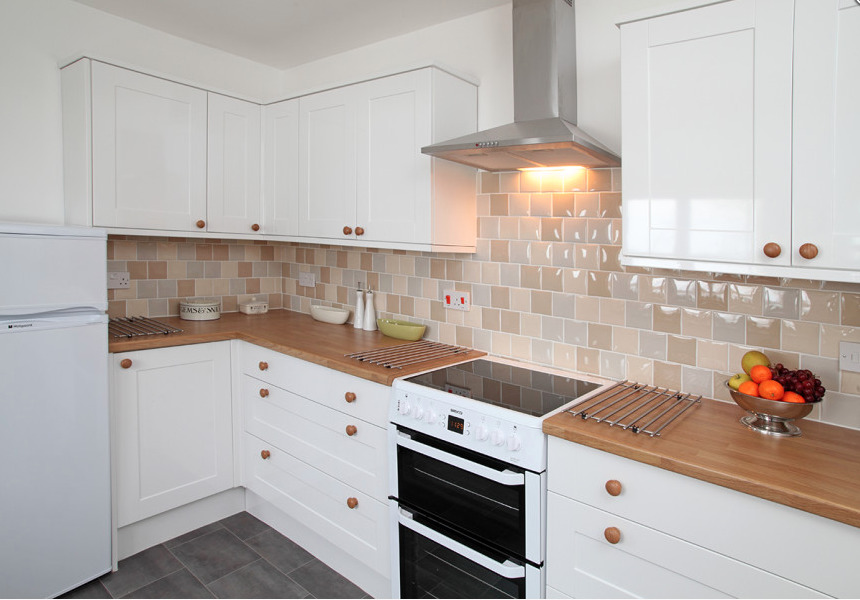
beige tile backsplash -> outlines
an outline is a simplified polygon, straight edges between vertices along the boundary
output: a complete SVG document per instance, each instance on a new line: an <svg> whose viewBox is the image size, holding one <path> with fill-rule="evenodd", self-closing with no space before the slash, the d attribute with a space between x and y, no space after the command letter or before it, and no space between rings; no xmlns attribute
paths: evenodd
<svg viewBox="0 0 860 600"><path fill-rule="evenodd" d="M792 368L808 368L820 375L828 389L825 402L808 417L860 429L860 375L838 370L839 341L860 341L860 285L800 280L621 267L621 168L547 173L479 173L478 248L474 255L411 252L286 243L110 236L108 244L108 271L130 271L131 289L109 291L110 315L176 316L180 297L221 297L224 312L236 311L238 302L252 296L267 298L271 307L307 312L312 303L353 307L357 285L375 290L378 315L426 323L429 338L476 348L498 355L572 370L654 384L729 401L722 382L738 368L744 351L754 347ZM473 305L471 312L446 311L440 300L445 288L471 292ZM317 283L313 289L297 286L300 271L314 271Z"/></svg>

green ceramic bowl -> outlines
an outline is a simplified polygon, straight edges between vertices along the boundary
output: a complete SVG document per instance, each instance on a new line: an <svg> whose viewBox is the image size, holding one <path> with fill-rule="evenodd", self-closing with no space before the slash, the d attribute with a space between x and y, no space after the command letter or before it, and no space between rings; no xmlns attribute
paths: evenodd
<svg viewBox="0 0 860 600"><path fill-rule="evenodd" d="M380 331L385 335L393 338L411 341L415 341L421 339L427 326L409 322L391 319L377 319L377 320L377 325Z"/></svg>

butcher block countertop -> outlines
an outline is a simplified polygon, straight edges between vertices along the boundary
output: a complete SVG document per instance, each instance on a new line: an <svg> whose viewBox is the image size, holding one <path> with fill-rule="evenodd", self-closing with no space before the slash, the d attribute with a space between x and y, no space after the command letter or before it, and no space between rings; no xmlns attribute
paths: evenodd
<svg viewBox="0 0 860 600"><path fill-rule="evenodd" d="M544 421L543 429L547 434L756 496L851 525L860 528L860 432L809 420L796 421L803 435L795 437L774 437L751 430L738 421L746 412L736 405L703 398L700 405L691 409L664 430L659 438L637 434L591 420L585 421L566 412L555 415Z"/></svg>
<svg viewBox="0 0 860 600"><path fill-rule="evenodd" d="M110 338L109 352L116 353L235 339L239 339L317 364L385 385L390 385L395 378L483 356L486 353L472 350L452 358L423 362L416 366L399 369L390 369L345 357L346 354L411 343L406 341L388 337L377 331L371 332L355 329L351 324L335 325L316 321L310 315L284 310L277 310L261 315L246 315L242 313L225 313L218 320L204 321L192 321L171 317L158 317L154 319L167 325L182 329L182 333L160 334L128 339Z"/></svg>

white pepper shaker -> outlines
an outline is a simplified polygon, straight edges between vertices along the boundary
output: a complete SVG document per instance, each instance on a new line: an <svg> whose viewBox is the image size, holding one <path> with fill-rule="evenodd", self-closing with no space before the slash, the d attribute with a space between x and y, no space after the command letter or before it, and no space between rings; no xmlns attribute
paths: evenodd
<svg viewBox="0 0 860 600"><path fill-rule="evenodd" d="M361 284L359 281L356 293L356 304L354 316L354 328L362 329L364 325L365 304L364 301L364 293L361 288Z"/></svg>
<svg viewBox="0 0 860 600"><path fill-rule="evenodd" d="M373 331L377 330L376 315L374 304L374 295L371 289L368 289L364 315L364 320L363 329L367 331Z"/></svg>

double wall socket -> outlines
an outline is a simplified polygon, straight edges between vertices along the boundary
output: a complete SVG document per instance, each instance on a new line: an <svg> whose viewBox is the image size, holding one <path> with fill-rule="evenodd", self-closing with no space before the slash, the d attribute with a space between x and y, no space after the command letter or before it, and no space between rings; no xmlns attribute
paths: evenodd
<svg viewBox="0 0 860 600"><path fill-rule="evenodd" d="M107 272L107 289L126 289L130 288L130 276L129 272Z"/></svg>
<svg viewBox="0 0 860 600"><path fill-rule="evenodd" d="M469 311L471 306L470 293L453 290L445 290L442 297L443 305L446 309L451 309L463 311Z"/></svg>
<svg viewBox="0 0 860 600"><path fill-rule="evenodd" d="M315 287L316 281L314 272L300 272L299 275L298 285L305 287Z"/></svg>

